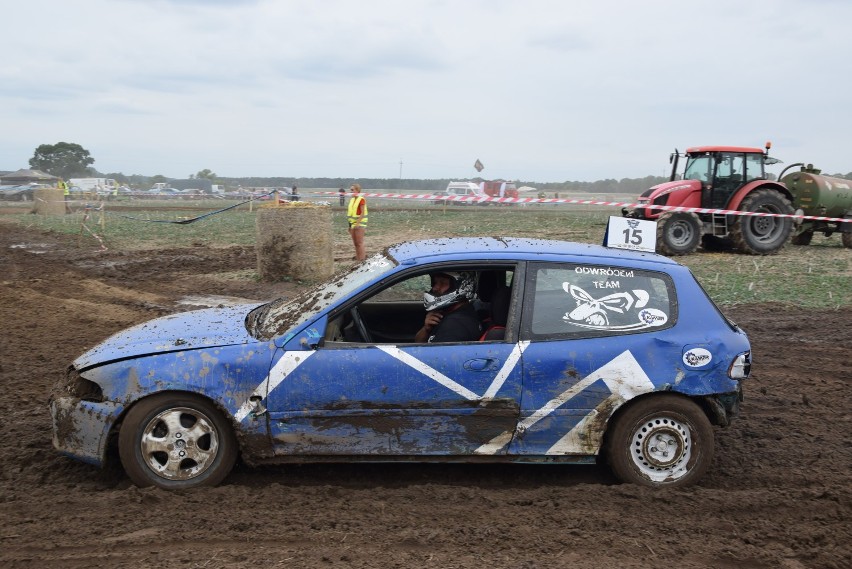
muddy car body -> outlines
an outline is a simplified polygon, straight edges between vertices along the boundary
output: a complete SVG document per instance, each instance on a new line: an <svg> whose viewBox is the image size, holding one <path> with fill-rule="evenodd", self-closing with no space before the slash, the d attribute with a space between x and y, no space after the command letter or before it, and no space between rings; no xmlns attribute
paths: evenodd
<svg viewBox="0 0 852 569"><path fill-rule="evenodd" d="M431 239L397 245L291 300L188 312L159 318L118 333L76 359L51 399L55 447L68 456L102 466L115 449L134 483L178 489L223 481L239 456L246 463L368 460L589 463L605 459L620 480L650 485L688 485L698 480L713 460L713 425L726 426L738 410L751 361L747 335L721 314L686 268L662 256L565 242L508 238ZM476 304L486 332L477 342L415 343L413 337L424 321L423 292L429 285L429 273L450 270L473 271L478 283Z"/></svg>

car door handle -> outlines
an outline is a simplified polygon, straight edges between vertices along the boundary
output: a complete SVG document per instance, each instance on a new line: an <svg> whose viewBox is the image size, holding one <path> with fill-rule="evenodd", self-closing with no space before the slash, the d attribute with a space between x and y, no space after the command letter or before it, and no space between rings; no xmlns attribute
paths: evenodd
<svg viewBox="0 0 852 569"><path fill-rule="evenodd" d="M497 360L493 358L477 358L466 361L463 366L466 371L493 371L497 369Z"/></svg>

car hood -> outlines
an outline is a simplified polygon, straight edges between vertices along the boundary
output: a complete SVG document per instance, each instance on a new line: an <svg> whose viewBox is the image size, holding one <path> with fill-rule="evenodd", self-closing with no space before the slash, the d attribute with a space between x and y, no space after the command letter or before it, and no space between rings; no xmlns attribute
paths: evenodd
<svg viewBox="0 0 852 569"><path fill-rule="evenodd" d="M248 304L237 306L197 310L161 317L129 328L117 333L83 354L74 361L74 365L78 370L117 360L169 352L243 344L258 343L245 329L244 320L247 313L260 304Z"/></svg>

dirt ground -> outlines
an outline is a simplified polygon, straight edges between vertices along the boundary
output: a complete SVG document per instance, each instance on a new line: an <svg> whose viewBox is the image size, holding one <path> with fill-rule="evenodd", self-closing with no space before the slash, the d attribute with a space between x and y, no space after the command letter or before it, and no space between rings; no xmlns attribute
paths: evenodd
<svg viewBox="0 0 852 569"><path fill-rule="evenodd" d="M205 567L518 568L585 567L846 568L852 566L852 369L850 310L816 311L777 306L743 306L724 310L749 332L754 348L754 372L747 384L742 416L728 429L716 429L716 457L709 473L698 486L681 490L655 490L615 483L604 468L534 465L306 465L249 469L240 465L221 487L178 493L134 487L118 468L102 470L59 456L52 448L47 400L51 387L74 357L114 332L146 319L192 308L192 296L220 295L261 300L294 292L294 283L270 285L226 278L216 273L256 267L252 247L171 249L135 254L98 250L98 245L27 229L0 220L0 427L0 567Z"/></svg>

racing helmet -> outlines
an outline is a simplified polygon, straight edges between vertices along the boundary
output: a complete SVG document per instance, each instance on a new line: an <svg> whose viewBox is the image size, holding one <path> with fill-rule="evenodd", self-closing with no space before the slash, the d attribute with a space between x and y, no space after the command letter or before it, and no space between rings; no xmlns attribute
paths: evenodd
<svg viewBox="0 0 852 569"><path fill-rule="evenodd" d="M476 287L475 274L471 272L441 271L430 274L430 276L442 275L450 278L450 288L444 294L437 296L432 294L431 290L424 291L424 306L427 311L431 311L449 306L455 303L466 299L472 301L475 297L475 291Z"/></svg>

